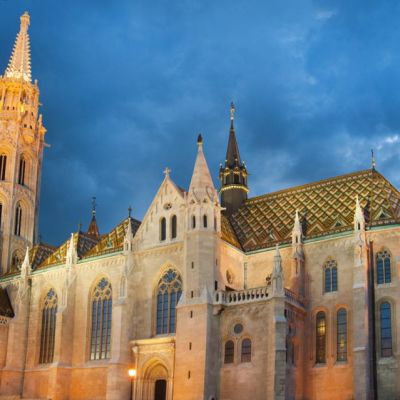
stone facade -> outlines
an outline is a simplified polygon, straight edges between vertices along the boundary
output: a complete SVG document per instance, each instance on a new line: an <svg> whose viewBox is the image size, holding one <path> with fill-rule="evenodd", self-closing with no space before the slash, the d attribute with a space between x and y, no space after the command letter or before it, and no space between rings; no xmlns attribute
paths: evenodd
<svg viewBox="0 0 400 400"><path fill-rule="evenodd" d="M12 61L0 83L2 90L0 113L0 144L14 165L23 147L32 161L31 176L36 185L21 188L15 174L0 182L0 189L9 188L2 198L6 217L2 221L2 274L0 283L11 303L13 313L0 300L0 398L63 399L208 400L284 400L375 399L400 399L399 362L400 321L398 314L400 295L400 211L400 193L374 170L346 176L247 200L247 172L240 160L231 113L231 128L228 148L234 149L235 155L220 173L232 196L235 210L222 210L204 155L202 137L197 138L198 151L191 182L187 191L178 187L171 178L168 170L142 222L128 217L107 234L99 236L94 214L89 232L76 232L58 248L34 242L34 235L44 129L37 118L38 88L30 83L29 50L27 34L28 16L24 14ZM10 86L32 92L31 117L6 107L21 107L21 97L10 98ZM12 209L19 202L29 204L30 213L24 213L24 235L13 235ZM20 242L27 250L16 268L9 268L13 246ZM31 141L24 139L25 118L32 118ZM370 206L362 191L372 192L374 203ZM240 174L240 187L232 187L235 172ZM136 370L136 377L130 381L127 369ZM378 265L380 253L391 260ZM385 314L382 305L390 305L389 314Z"/></svg>

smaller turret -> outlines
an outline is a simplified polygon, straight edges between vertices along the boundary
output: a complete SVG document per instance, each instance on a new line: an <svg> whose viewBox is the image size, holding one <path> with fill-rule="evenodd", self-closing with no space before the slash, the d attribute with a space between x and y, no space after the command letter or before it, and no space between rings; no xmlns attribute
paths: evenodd
<svg viewBox="0 0 400 400"><path fill-rule="evenodd" d="M272 281L272 296L283 296L284 294L284 279L282 265L282 260L279 249L279 245L277 243L274 258L274 266L271 279Z"/></svg>
<svg viewBox="0 0 400 400"><path fill-rule="evenodd" d="M248 174L245 164L241 160L234 128L234 114L235 110L233 102L231 104L231 116L230 118L231 122L229 138L224 166L221 165L219 173L220 184L221 204L226 210L225 212L229 215L235 212L243 203L247 198L248 189L247 184L247 178Z"/></svg>

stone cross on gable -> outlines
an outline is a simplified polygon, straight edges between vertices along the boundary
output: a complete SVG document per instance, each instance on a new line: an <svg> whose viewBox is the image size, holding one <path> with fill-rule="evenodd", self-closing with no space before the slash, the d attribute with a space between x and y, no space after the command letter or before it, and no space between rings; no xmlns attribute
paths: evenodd
<svg viewBox="0 0 400 400"><path fill-rule="evenodd" d="M164 171L163 172L165 176L165 177L169 177L171 170L170 168L166 167Z"/></svg>

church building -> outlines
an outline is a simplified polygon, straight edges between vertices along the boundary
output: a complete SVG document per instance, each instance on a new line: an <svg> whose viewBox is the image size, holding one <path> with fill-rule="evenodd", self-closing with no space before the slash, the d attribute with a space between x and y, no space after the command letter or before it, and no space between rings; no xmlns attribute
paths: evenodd
<svg viewBox="0 0 400 400"><path fill-rule="evenodd" d="M373 400L400 400L400 193L375 167L255 197L249 197L251 187L246 166L241 158L234 125L235 113L233 103L227 126L227 151L220 168L218 188L214 184L207 163L201 135L197 138L197 154L189 187L183 189L175 183L168 169L141 222L129 214L109 232L99 232L94 208L89 228L72 233L60 247L42 243L37 234L43 152L46 146L37 81L32 81L28 30L31 17L26 13L20 17L20 29L7 67L0 82L0 399L106 400Z"/></svg>

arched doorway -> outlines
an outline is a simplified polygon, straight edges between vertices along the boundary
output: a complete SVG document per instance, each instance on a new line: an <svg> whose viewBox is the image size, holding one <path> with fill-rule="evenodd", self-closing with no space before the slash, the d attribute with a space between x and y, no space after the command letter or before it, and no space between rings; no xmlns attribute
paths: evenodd
<svg viewBox="0 0 400 400"><path fill-rule="evenodd" d="M147 368L145 369L143 385L143 391L142 400L170 400L171 383L169 377L168 371L164 364L159 360L155 360L149 363Z"/></svg>

